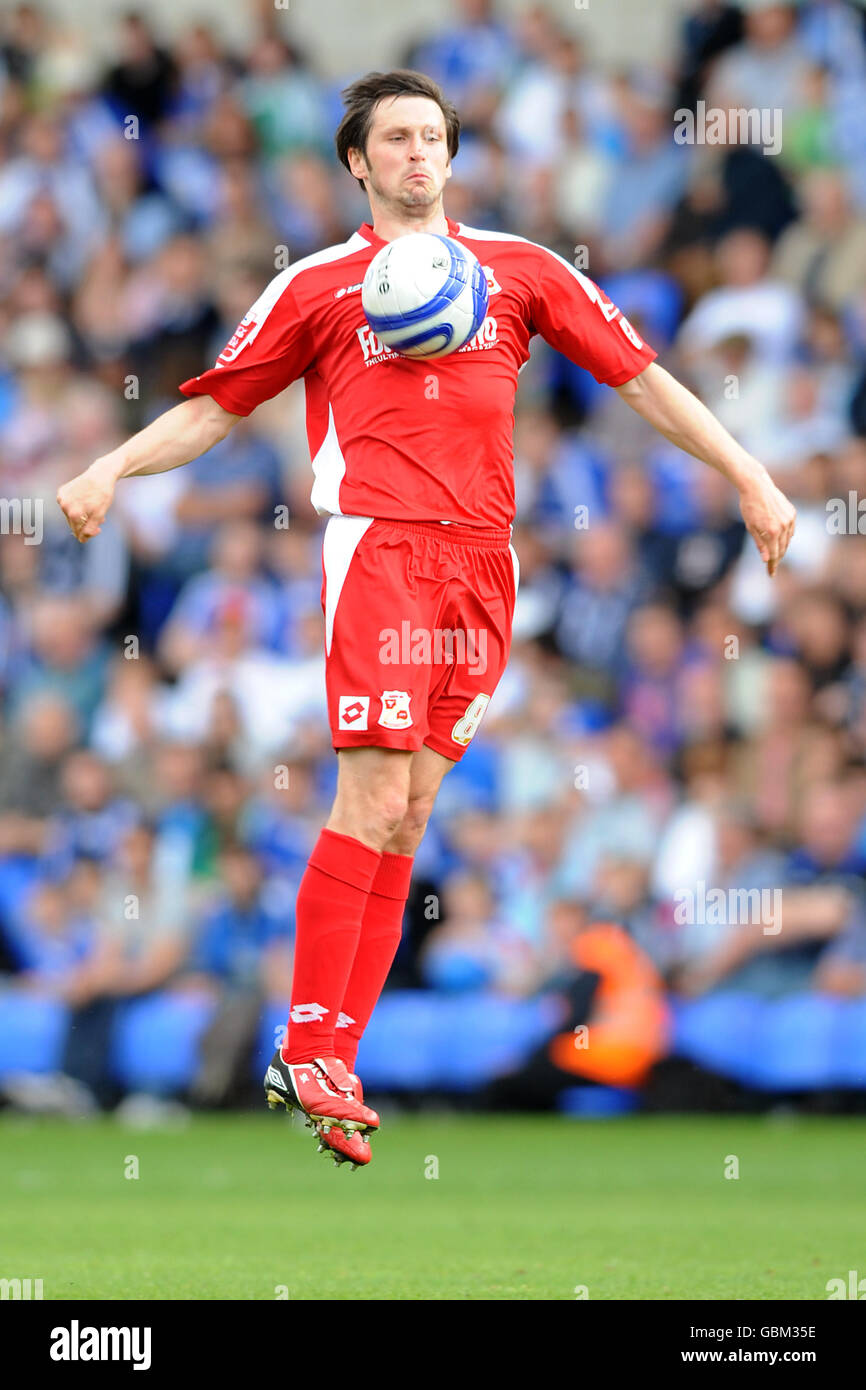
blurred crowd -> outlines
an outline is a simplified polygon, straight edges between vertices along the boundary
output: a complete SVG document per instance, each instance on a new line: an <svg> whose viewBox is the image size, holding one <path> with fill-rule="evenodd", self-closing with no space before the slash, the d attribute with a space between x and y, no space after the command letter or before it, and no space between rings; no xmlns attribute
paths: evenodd
<svg viewBox="0 0 866 1390"><path fill-rule="evenodd" d="M446 780L418 864L393 985L534 995L559 973L573 934L598 921L623 925L673 990L693 995L732 981L769 997L802 988L866 995L866 773L866 507L857 511L866 470L866 30L863 7L842 1L690 3L666 59L631 70L599 62L572 18L536 3L507 20L489 0L460 0L405 51L382 52L380 66L411 66L434 76L460 109L464 131L444 205L451 219L539 240L597 279L674 371L769 469L798 507L798 529L781 572L770 582L743 528L731 486L653 433L611 393L537 339L520 388L514 440L521 576L511 665L465 760ZM48 991L82 1010L93 999L136 997L161 986L288 999L295 888L333 794L336 768L325 719L319 520L312 510L301 384L261 408L195 464L122 483L100 537L80 547L54 502L57 487L178 400L177 383L208 366L278 267L349 236L368 215L366 198L332 153L343 82L326 81L293 39L291 13L262 6L258 36L241 52L202 22L171 41L141 14L119 21L110 65L97 62L88 34L25 3L0 17L0 498L41 506L41 536L5 525L0 552L0 949L8 989ZM783 141L777 155L740 140L678 144L676 111L780 109ZM783 929L680 906L696 885L727 890L783 890Z"/></svg>

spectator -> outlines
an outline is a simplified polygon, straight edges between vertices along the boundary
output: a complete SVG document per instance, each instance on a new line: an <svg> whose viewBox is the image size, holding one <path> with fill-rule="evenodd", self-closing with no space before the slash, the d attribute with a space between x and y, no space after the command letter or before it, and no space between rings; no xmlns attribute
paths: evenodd
<svg viewBox="0 0 866 1390"><path fill-rule="evenodd" d="M742 41L723 53L714 66L710 80L710 91L721 91L733 98L733 104L749 108L775 107L789 113L795 112L803 99L807 66L807 53L797 30L796 6L783 0L747 0L743 7L744 36Z"/></svg>
<svg viewBox="0 0 866 1390"><path fill-rule="evenodd" d="M138 13L129 13L121 20L118 37L119 61L110 67L104 79L104 92L118 120L122 121L130 115L135 115L146 129L159 124L169 112L176 87L176 65L170 53L158 45L146 20Z"/></svg>
<svg viewBox="0 0 866 1390"><path fill-rule="evenodd" d="M638 602L644 584L631 555L626 535L616 523L608 522L595 525L575 538L575 570L563 597L556 627L557 644L564 655L577 664L601 670L611 677L623 668L622 643L629 614Z"/></svg>
<svg viewBox="0 0 866 1390"><path fill-rule="evenodd" d="M802 323L802 303L790 286L768 279L769 245L757 231L740 230L729 234L718 244L717 257L720 286L706 296L683 324L680 333L680 343L687 352L696 353L707 349L736 334L746 335L754 343L756 352L765 360L791 359Z"/></svg>
<svg viewBox="0 0 866 1390"><path fill-rule="evenodd" d="M0 760L0 855L40 855L46 847L49 821L59 802L64 758L70 753L79 732L74 711L63 698L46 694L29 703L16 726L8 726Z"/></svg>
<svg viewBox="0 0 866 1390"><path fill-rule="evenodd" d="M445 922L429 934L422 953L422 969L425 983L440 990L455 991L488 987L505 992L522 992L533 963L528 944L496 917L489 885L481 875L463 872L450 877L445 884Z"/></svg>
<svg viewBox="0 0 866 1390"><path fill-rule="evenodd" d="M260 39L249 56L249 74L242 82L241 99L257 133L265 157L310 150L323 152L328 148L325 138L327 126L324 116L322 91L314 76L302 66L299 56L289 45L272 33Z"/></svg>
<svg viewBox="0 0 866 1390"><path fill-rule="evenodd" d="M262 1009L269 999L284 1004L290 995L291 979L290 931L287 923L270 909L261 868L253 853L238 843L227 843L220 854L219 869L224 888L220 899L201 923L185 987L196 986L215 1000L216 1012L200 1044L199 1067L189 1095L197 1105L214 1106L224 1104L249 1090L250 1057Z"/></svg>
<svg viewBox="0 0 866 1390"><path fill-rule="evenodd" d="M800 218L788 227L776 245L771 268L774 278L795 284L806 299L819 302L839 311L866 286L866 217L858 216L852 207L843 177L838 170L821 169L812 172L801 182L803 210Z"/></svg>
<svg viewBox="0 0 866 1390"><path fill-rule="evenodd" d="M404 60L404 66L427 73L445 89L461 110L461 119L469 129L485 126L495 108L497 99L517 63L518 53L508 25L496 18L494 0L458 0L459 22L439 31L435 36L411 47Z"/></svg>

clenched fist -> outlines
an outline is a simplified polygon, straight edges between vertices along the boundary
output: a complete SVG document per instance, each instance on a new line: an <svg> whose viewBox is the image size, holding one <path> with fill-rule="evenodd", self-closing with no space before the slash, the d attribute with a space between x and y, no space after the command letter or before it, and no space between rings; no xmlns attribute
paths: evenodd
<svg viewBox="0 0 866 1390"><path fill-rule="evenodd" d="M116 477L110 470L100 466L98 461L88 469L59 488L56 499L76 539L83 543L98 534L113 499Z"/></svg>

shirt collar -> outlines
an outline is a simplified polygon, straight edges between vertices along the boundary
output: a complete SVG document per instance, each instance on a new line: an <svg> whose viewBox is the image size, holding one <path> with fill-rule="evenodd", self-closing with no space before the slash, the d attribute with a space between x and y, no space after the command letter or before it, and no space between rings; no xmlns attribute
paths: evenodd
<svg viewBox="0 0 866 1390"><path fill-rule="evenodd" d="M358 233L367 241L377 249L379 249L388 243L374 232L370 224L365 222L358 229ZM451 219L446 217L448 231L448 235L455 237L458 235L459 224Z"/></svg>

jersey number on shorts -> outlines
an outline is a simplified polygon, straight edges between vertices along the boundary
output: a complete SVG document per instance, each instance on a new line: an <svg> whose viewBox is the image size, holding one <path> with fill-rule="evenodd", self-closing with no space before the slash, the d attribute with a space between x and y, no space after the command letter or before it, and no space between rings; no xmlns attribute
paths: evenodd
<svg viewBox="0 0 866 1390"><path fill-rule="evenodd" d="M474 735L490 701L491 696L484 694L478 694L467 707L465 714L454 725L451 735L453 741L464 747L468 745Z"/></svg>

